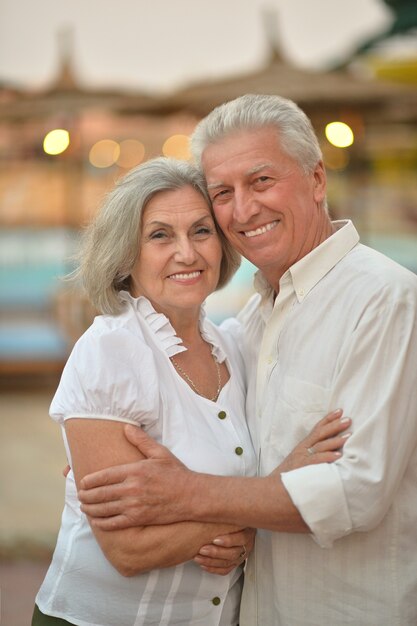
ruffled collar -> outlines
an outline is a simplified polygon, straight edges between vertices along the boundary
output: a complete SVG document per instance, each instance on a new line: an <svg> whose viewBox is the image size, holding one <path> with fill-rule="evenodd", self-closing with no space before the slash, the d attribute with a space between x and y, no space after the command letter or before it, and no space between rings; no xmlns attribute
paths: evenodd
<svg viewBox="0 0 417 626"><path fill-rule="evenodd" d="M164 314L156 312L152 304L146 297L142 296L135 298L127 291L121 291L119 294L121 300L129 302L145 321L153 333L160 348L170 357L174 356L188 349L183 345L181 338L177 336L176 332L170 321ZM201 309L199 323L200 332L204 340L212 346L211 352L219 363L225 361L226 355L206 319L206 314L202 305Z"/></svg>

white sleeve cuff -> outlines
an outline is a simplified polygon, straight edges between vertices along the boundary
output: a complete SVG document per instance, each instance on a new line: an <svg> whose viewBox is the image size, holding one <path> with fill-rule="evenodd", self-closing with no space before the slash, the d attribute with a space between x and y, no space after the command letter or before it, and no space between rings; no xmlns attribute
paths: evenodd
<svg viewBox="0 0 417 626"><path fill-rule="evenodd" d="M316 542L323 548L330 548L335 540L350 533L352 529L352 523L349 513L342 483L338 470L334 464L322 464L307 466L281 474L282 482L290 497L303 519L309 527Z"/></svg>

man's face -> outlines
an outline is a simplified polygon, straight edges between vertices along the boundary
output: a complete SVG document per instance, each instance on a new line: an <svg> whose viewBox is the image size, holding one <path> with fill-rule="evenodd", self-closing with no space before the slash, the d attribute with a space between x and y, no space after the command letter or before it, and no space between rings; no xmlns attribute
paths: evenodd
<svg viewBox="0 0 417 626"><path fill-rule="evenodd" d="M261 270L272 285L277 286L280 278L289 267L307 254L329 235L330 222L325 211L322 207L326 191L326 180L323 166L320 161L311 174L304 174L297 162L281 149L278 132L272 126L251 130L237 131L210 145L203 152L202 163L217 220L228 240L238 251Z"/></svg>

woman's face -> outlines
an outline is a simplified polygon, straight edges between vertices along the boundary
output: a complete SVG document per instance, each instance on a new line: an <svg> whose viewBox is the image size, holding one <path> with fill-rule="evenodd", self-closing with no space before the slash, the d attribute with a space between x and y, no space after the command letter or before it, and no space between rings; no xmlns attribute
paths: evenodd
<svg viewBox="0 0 417 626"><path fill-rule="evenodd" d="M135 298L141 295L149 299L157 311L165 314L169 317L176 313L183 314L186 310L198 314L201 305L208 295L214 291L218 283L222 251L221 245L210 210L203 196L190 185L180 189L159 192L147 203L142 216L142 225L139 243L139 253L131 274L132 294Z"/></svg>

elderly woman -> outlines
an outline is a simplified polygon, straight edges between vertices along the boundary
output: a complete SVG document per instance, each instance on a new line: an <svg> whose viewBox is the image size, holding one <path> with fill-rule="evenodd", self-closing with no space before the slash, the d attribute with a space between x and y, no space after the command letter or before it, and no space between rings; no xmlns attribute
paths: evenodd
<svg viewBox="0 0 417 626"><path fill-rule="evenodd" d="M159 158L134 169L115 186L86 235L80 270L89 297L101 314L78 341L68 361L50 409L52 418L61 424L71 470L66 479L66 500L59 537L52 562L38 595L32 624L70 624L84 626L183 625L237 625L242 578L242 563L253 542L253 532L222 524L192 522L109 531L97 529L80 510L76 485L88 473L117 464L141 459L140 453L124 436L125 424L136 425L167 446L189 467L197 471L228 475L254 475L257 465L244 417L245 397L244 367L234 339L211 323L200 307L209 294L226 284L239 265L239 258L216 227L202 177L189 163ZM197 557L201 547L230 532L230 548L222 550L222 560ZM340 437L331 439L327 449L334 450L342 445ZM316 429L315 441L329 435L328 424L321 435ZM330 435L342 430L334 421Z"/></svg>

